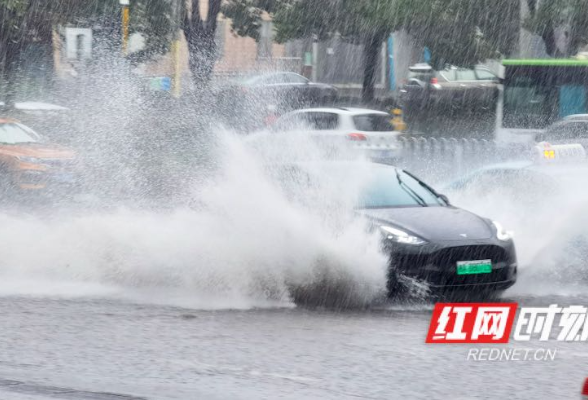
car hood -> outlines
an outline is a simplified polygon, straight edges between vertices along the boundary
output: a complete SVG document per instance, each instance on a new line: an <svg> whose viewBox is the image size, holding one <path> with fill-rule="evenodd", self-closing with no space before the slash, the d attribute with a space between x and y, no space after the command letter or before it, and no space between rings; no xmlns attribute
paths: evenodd
<svg viewBox="0 0 588 400"><path fill-rule="evenodd" d="M427 207L389 208L358 210L359 214L381 224L387 223L399 228L405 229L418 236L429 241L477 240L493 238L493 229L485 219L465 210L453 207L432 206Z"/></svg>
<svg viewBox="0 0 588 400"><path fill-rule="evenodd" d="M20 145L0 145L0 154L15 157L19 157L23 156L28 157L33 157L43 159L66 159L75 157L75 152L69 149L45 144L24 144Z"/></svg>

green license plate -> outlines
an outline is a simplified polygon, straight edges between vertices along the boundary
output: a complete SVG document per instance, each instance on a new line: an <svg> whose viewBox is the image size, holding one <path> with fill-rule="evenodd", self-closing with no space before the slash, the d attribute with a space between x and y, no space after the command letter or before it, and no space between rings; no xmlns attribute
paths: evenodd
<svg viewBox="0 0 588 400"><path fill-rule="evenodd" d="M492 261L488 259L489 260L464 261L457 262L457 275L479 274L492 273Z"/></svg>

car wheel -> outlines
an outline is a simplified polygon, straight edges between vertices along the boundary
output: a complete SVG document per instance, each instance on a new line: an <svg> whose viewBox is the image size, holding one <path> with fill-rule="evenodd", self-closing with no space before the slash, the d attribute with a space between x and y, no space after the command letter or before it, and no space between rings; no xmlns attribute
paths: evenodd
<svg viewBox="0 0 588 400"><path fill-rule="evenodd" d="M388 275L387 286L388 297L391 299L401 299L406 298L409 293L409 290L406 284L401 280L400 276L397 271L391 270Z"/></svg>

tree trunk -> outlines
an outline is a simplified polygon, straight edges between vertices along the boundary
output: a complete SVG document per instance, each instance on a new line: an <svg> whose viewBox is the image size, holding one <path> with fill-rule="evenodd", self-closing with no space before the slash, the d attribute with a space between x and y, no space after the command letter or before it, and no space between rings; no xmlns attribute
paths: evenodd
<svg viewBox="0 0 588 400"><path fill-rule="evenodd" d="M216 44L214 38L214 34L211 36L210 32L203 31L198 34L193 34L188 38L189 60L189 67L194 83L197 88L203 88L211 78L216 59Z"/></svg>
<svg viewBox="0 0 588 400"><path fill-rule="evenodd" d="M216 60L216 44L215 37L217 25L217 17L220 12L222 0L208 0L208 10L206 20L202 19L200 12L200 4L199 0L191 0L191 12L185 16L183 26L183 30L188 43L189 57L189 67L193 81L197 89L201 89L206 87L211 78Z"/></svg>
<svg viewBox="0 0 588 400"><path fill-rule="evenodd" d="M362 93L362 102L367 103L374 101L374 88L376 77L376 73L382 42L384 41L386 34L385 32L375 32L367 35L364 44L363 60L364 62L364 71Z"/></svg>
<svg viewBox="0 0 588 400"><path fill-rule="evenodd" d="M3 99L0 100L4 102L3 108L7 110L13 110L15 106L16 88L16 78L17 66L19 54L19 50L16 45L6 43L3 47L2 62L2 81L4 87L3 94Z"/></svg>
<svg viewBox="0 0 588 400"><path fill-rule="evenodd" d="M545 29L541 34L541 36L545 45L546 51L549 56L554 57L561 57L562 55L557 46L555 34L555 31L551 23Z"/></svg>

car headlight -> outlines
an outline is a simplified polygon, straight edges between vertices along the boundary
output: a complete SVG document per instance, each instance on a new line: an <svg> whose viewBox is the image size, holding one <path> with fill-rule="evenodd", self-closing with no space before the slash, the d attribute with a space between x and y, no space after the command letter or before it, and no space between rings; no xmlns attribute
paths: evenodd
<svg viewBox="0 0 588 400"><path fill-rule="evenodd" d="M496 230L496 238L502 241L506 241L511 240L513 236L513 232L505 230L504 228L500 223L496 221L492 221L493 224Z"/></svg>
<svg viewBox="0 0 588 400"><path fill-rule="evenodd" d="M42 160L40 158L24 156L19 156L18 159L21 162L26 163L37 164L42 162Z"/></svg>
<svg viewBox="0 0 588 400"><path fill-rule="evenodd" d="M400 229L384 225L381 225L380 229L388 241L389 240L402 244L415 245L421 245L427 242L426 241L416 236L410 234Z"/></svg>

